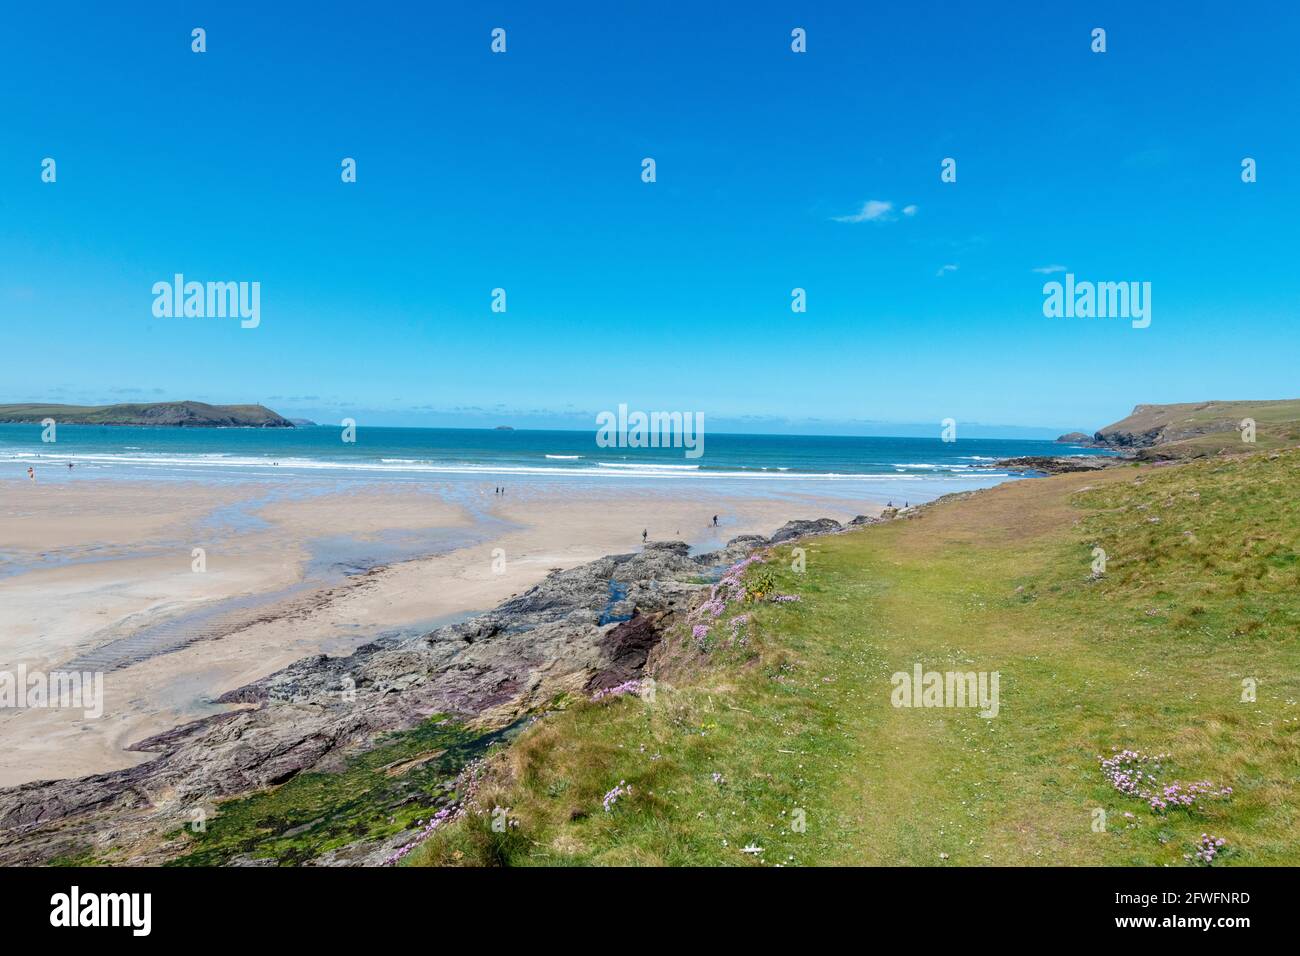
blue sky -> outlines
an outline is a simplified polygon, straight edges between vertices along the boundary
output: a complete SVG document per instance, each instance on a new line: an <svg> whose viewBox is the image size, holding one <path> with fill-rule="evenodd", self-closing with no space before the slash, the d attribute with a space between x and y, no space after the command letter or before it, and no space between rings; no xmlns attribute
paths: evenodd
<svg viewBox="0 0 1300 956"><path fill-rule="evenodd" d="M1294 4L1060 3L871 5L856 3L637 4L281 5L226 3L15 6L0 33L0 323L0 401L259 400L287 414L379 424L589 426L602 408L702 410L714 428L875 433L879 423L958 421L1052 429L1101 427L1140 402L1300 396L1300 269L1296 44L1300 20ZM1121 319L1045 319L1040 269L1059 264L1081 279L1152 283L1152 326L1138 331ZM261 282L261 326L246 330L230 319L155 319L151 286L180 272L190 279ZM892 206L877 218L845 222L871 201ZM358 183L340 182L342 157L358 160ZM790 52L791 28L807 29L808 53ZM507 29L507 53L489 52L492 28ZM1259 182L1241 183L1240 161L1257 159ZM190 52L192 27L207 29L207 53ZM1107 29L1107 53L1090 52L1092 28ZM41 159L56 158L58 182L41 183ZM957 159L957 183L940 182L942 158ZM808 312L790 311L792 288L807 289ZM507 289L508 312L489 311L494 287ZM657 160L657 183L639 178L645 156Z"/></svg>

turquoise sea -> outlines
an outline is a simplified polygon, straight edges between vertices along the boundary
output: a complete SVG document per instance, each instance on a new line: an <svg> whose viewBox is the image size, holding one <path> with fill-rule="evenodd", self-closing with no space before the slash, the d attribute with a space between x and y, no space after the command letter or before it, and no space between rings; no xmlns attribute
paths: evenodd
<svg viewBox="0 0 1300 956"><path fill-rule="evenodd" d="M0 474L9 479L25 477L27 467L35 467L42 482L96 478L229 480L322 478L411 481L458 480L510 484L537 482L607 482L719 484L736 493L782 490L922 501L953 491L985 486L1017 476L989 466L1006 457L1095 453L1090 449L1035 440L978 438L945 442L937 438L706 434L701 456L690 459L683 448L600 447L595 431L358 427L351 443L340 426L316 426L287 429L218 429L59 425L53 442L43 442L40 425L0 425Z"/></svg>

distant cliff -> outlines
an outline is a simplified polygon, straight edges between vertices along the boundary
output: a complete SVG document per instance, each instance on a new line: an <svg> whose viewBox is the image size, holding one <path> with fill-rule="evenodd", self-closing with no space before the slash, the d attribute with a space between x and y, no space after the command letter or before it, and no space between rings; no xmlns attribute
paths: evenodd
<svg viewBox="0 0 1300 956"><path fill-rule="evenodd" d="M1244 400L1136 406L1129 417L1098 430L1093 437L1095 443L1104 447L1132 449L1145 458L1178 458L1283 447L1300 443L1300 400L1248 401Z"/></svg>
<svg viewBox="0 0 1300 956"><path fill-rule="evenodd" d="M262 405L213 405L191 401L132 404L89 406L54 404L16 404L0 405L0 423L39 423L48 417L60 425L71 424L191 427L260 427L293 428L292 422Z"/></svg>

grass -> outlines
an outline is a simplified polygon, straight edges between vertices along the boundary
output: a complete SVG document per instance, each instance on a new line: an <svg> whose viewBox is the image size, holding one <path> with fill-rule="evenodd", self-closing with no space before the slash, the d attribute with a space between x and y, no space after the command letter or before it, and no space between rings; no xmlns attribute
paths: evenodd
<svg viewBox="0 0 1300 956"><path fill-rule="evenodd" d="M1237 454L1249 446L1243 443L1241 433L1234 429L1213 432L1182 440L1169 442L1141 450L1139 454L1143 457L1157 459L1173 459L1191 457L1205 457L1223 454ZM1300 422L1289 421L1276 423L1259 421L1253 448L1260 451L1271 451L1294 447L1300 443Z"/></svg>
<svg viewBox="0 0 1300 956"><path fill-rule="evenodd" d="M937 503L917 518L805 541L806 572L795 574L788 545L748 571L766 596L729 607L702 642L680 621L662 649L652 701L630 696L574 704L539 721L488 762L468 816L436 833L410 856L410 864L772 865L855 864L974 865L987 864L1182 865L1203 832L1228 841L1215 865L1300 863L1300 576L1300 452L1195 461L1171 467L1144 465L1019 482ZM1234 790L1232 797L1162 814L1112 788L1097 765L1114 747L1171 754L1163 780L1209 780ZM1000 672L1000 713L987 720L971 709L892 707L890 676L919 662L928 670ZM623 780L632 789L606 813L601 798ZM724 622L743 611L752 617L734 641ZM772 589L799 594L799 603L772 604ZM1095 547L1106 553L1105 574L1092 575ZM506 808L506 827L491 827L495 807ZM1246 679L1254 681L1256 701L1242 701ZM1098 808L1107 815L1104 831L1092 828Z"/></svg>

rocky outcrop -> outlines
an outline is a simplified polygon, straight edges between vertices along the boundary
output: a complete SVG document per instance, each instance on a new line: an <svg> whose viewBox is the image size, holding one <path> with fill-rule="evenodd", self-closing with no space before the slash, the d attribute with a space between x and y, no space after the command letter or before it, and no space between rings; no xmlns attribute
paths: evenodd
<svg viewBox="0 0 1300 956"><path fill-rule="evenodd" d="M811 520L793 520L788 522L769 539L769 543L776 544L798 537L836 532L842 530L842 526L839 522L826 518Z"/></svg>
<svg viewBox="0 0 1300 956"><path fill-rule="evenodd" d="M1127 458L1114 455L1081 455L1077 456L1028 456L1004 459L983 467L1020 472L1033 472L1045 474L1059 474L1099 470L1128 462Z"/></svg>
<svg viewBox="0 0 1300 956"><path fill-rule="evenodd" d="M1215 403L1165 405L1137 405L1129 416L1097 431L1093 437L1097 443L1114 447L1143 448L1187 438L1210 431L1222 431L1232 426L1233 421L1225 416L1222 420L1212 416L1207 419L1200 414L1212 408Z"/></svg>
<svg viewBox="0 0 1300 956"><path fill-rule="evenodd" d="M1056 443L1083 445L1087 446L1093 444L1093 436L1077 431L1064 434L1055 439Z"/></svg>
<svg viewBox="0 0 1300 956"><path fill-rule="evenodd" d="M331 770L387 732L412 728L435 714L448 714L472 727L495 731L567 693L585 694L638 677L668 623L688 609L707 580L761 546L802 535L842 530L836 521L821 519L788 523L769 540L755 535L736 538L721 550L693 556L684 542L651 543L640 552L606 557L573 569L552 571L544 581L486 613L412 639L389 638L363 646L347 657L312 656L222 697L219 702L244 707L175 728L134 745L133 750L157 755L153 760L122 771L70 780L36 782L0 791L0 865L44 863L60 855L126 850L128 863L158 863L177 853L159 835L182 825L193 808L280 784L307 770ZM338 863L376 858L374 847L336 853Z"/></svg>

